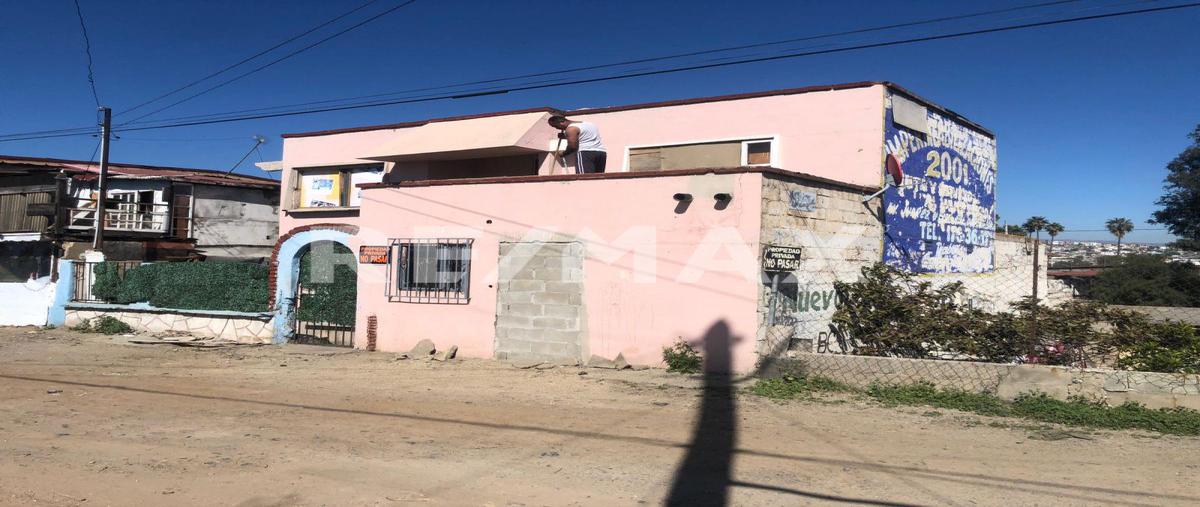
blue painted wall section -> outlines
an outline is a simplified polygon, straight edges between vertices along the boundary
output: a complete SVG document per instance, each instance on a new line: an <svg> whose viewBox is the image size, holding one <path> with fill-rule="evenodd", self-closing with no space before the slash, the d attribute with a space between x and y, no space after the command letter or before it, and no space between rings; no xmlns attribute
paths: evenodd
<svg viewBox="0 0 1200 507"><path fill-rule="evenodd" d="M892 97L889 93L885 121L885 150L898 159L905 174L904 183L898 188L889 188L882 197L885 210L884 263L913 273L986 273L994 269L996 161L996 139L926 107L927 133L920 133L897 124L893 118Z"/></svg>
<svg viewBox="0 0 1200 507"><path fill-rule="evenodd" d="M75 275L74 277L75 264L70 260L62 259L57 262L59 262L59 276L56 288L54 299L48 311L47 320L47 325L60 326L65 325L66 307L73 295Z"/></svg>
<svg viewBox="0 0 1200 507"><path fill-rule="evenodd" d="M321 229L297 233L285 241L280 247L277 257L278 264L275 299L276 303L274 325L273 343L285 343L292 332L292 317L294 310L294 301L297 278L299 274L299 258L305 247L317 241L335 241L349 249L349 233L326 229Z"/></svg>

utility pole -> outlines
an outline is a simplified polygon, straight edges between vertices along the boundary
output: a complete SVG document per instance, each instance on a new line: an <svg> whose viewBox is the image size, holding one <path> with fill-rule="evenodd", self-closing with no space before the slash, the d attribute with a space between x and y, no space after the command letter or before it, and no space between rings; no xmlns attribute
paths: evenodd
<svg viewBox="0 0 1200 507"><path fill-rule="evenodd" d="M1033 264L1032 295L1035 301L1038 299L1038 282L1040 267L1040 261L1039 257L1040 249L1040 239L1034 239Z"/></svg>
<svg viewBox="0 0 1200 507"><path fill-rule="evenodd" d="M111 108L101 106L97 109L101 115L101 153L99 174L97 188L94 235L92 249L97 252L102 252L106 209L106 200L110 137L111 131Z"/></svg>
<svg viewBox="0 0 1200 507"><path fill-rule="evenodd" d="M1039 340L1038 304L1039 306L1038 292L1039 262L1040 238L1035 238L1033 244L1034 248L1033 255L1032 297L1031 318L1031 335L1035 340Z"/></svg>

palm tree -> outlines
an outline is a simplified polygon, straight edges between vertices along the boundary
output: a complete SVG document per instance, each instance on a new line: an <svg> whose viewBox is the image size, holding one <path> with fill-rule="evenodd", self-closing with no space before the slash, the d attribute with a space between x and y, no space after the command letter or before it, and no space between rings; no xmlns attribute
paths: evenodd
<svg viewBox="0 0 1200 507"><path fill-rule="evenodd" d="M1036 239L1040 242L1040 232L1046 229L1049 223L1045 217L1037 216L1033 216L1024 223L1022 227L1029 233L1034 234Z"/></svg>
<svg viewBox="0 0 1200 507"><path fill-rule="evenodd" d="M1050 244L1047 253L1048 263L1051 256L1056 236L1063 232L1066 228L1057 222L1053 222L1046 225L1045 229L1050 237Z"/></svg>
<svg viewBox="0 0 1200 507"><path fill-rule="evenodd" d="M1123 237L1134 229L1133 222L1126 218L1113 218L1106 222L1106 229L1117 238L1117 256L1121 257L1121 244Z"/></svg>

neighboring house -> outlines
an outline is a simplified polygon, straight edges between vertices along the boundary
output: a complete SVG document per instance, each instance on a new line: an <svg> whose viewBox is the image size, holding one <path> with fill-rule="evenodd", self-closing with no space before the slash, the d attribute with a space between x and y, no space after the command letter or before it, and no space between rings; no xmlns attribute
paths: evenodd
<svg viewBox="0 0 1200 507"><path fill-rule="evenodd" d="M104 252L109 260L159 260L206 259L253 260L266 258L276 239L279 183L271 179L207 170L114 163L109 165ZM27 278L51 275L55 258L76 259L91 246L96 220L98 166L92 162L0 155L0 282L24 282Z"/></svg>
<svg viewBox="0 0 1200 507"><path fill-rule="evenodd" d="M830 319L837 302L832 282L856 279L861 268L880 261L941 280L982 279L1000 267L994 244L995 139L992 133L959 115L890 83L868 82L569 111L567 117L596 123L608 150L608 174L578 175L549 156L558 138L545 119L563 111L547 108L285 135L282 160L259 165L282 173L281 233L272 265L278 341L289 339L308 324L295 320L298 264L308 254L320 265L323 253L350 250L359 254L354 346L402 352L424 338L468 356L559 361L622 356L632 363L658 364L663 348L681 339L693 343L708 356L709 369L745 371L788 350L832 349ZM1002 305L1011 295L976 282L971 297ZM889 163L907 173L901 187L884 186Z"/></svg>

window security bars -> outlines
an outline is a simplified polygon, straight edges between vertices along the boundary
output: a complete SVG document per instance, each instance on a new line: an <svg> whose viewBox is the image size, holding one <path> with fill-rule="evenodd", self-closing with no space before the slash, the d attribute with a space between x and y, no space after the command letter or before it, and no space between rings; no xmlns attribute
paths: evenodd
<svg viewBox="0 0 1200 507"><path fill-rule="evenodd" d="M388 268L387 295L389 301L396 302L438 304L468 304L470 294L470 271L472 239L454 238L390 239Z"/></svg>

